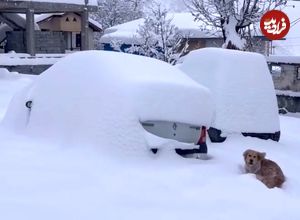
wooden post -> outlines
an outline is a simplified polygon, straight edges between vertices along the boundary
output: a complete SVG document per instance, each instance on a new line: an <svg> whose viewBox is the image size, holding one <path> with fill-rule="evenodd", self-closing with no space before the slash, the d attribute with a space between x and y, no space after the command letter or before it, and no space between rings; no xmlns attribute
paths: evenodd
<svg viewBox="0 0 300 220"><path fill-rule="evenodd" d="M34 16L34 10L32 9L27 9L26 14L26 49L27 53L31 55L31 56L35 56L35 33Z"/></svg>
<svg viewBox="0 0 300 220"><path fill-rule="evenodd" d="M88 19L89 15L88 14L88 10L86 6L81 14L81 50L88 50L89 48L89 23Z"/></svg>

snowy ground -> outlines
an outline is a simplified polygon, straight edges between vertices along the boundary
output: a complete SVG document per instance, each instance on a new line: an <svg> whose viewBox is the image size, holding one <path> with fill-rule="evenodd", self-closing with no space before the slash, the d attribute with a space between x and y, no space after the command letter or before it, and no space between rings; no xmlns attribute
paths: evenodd
<svg viewBox="0 0 300 220"><path fill-rule="evenodd" d="M235 219L250 220L256 219L273 220L280 220L284 219L295 220L300 219L300 177L299 173L300 167L299 157L300 153L300 119L286 116L281 118L282 137L280 143L239 136L230 137L224 144L209 144L209 149L212 159L207 161L192 159L184 159L167 150L156 156L150 155L139 158L127 155L111 155L103 153L100 149L90 146L72 146L60 145L11 133L5 130L0 130L0 219L46 220L85 219L180 219L231 220ZM280 164L288 180L281 189L268 189L251 175L243 174L240 167L243 163L242 152L249 148L267 152L267 157L271 158ZM0 120L6 110L9 100L16 91L26 85L31 80L18 77L8 80L0 77Z"/></svg>

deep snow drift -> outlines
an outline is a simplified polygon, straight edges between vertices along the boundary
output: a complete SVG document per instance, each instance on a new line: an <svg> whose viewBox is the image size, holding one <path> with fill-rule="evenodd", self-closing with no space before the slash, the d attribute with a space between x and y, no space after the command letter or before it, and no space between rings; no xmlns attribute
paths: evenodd
<svg viewBox="0 0 300 220"><path fill-rule="evenodd" d="M213 113L213 106L208 89L198 84L175 67L158 60L129 54L103 51L90 51L72 54L63 59L42 74L33 86L26 88L14 97L4 121L5 126L25 133L30 136L42 137L71 145L92 144L113 151L118 151L122 153L141 152L147 152L147 143L145 139L145 132L139 121L153 120L179 122L210 127ZM33 102L31 110L24 105L28 100ZM189 146L194 149L194 144Z"/></svg>
<svg viewBox="0 0 300 220"><path fill-rule="evenodd" d="M205 48L193 51L183 58L183 63L177 66L196 81L207 87L211 90L214 101L216 105L216 116L211 126L227 132L237 132L272 133L280 130L277 102L273 82L265 59L261 54L216 48Z"/></svg>
<svg viewBox="0 0 300 220"><path fill-rule="evenodd" d="M45 139L41 140L15 134L5 128L0 129L0 219L17 220L21 219L28 220L104 219L111 220L123 219L134 220L198 219L215 220L251 220L255 219L274 220L300 220L299 206L300 202L300 165L299 161L300 149L300 119L288 117L281 117L281 124L282 136L279 143L240 136L231 136L222 144L208 144L209 150L213 158L207 161L181 158L172 151L161 151L156 157L150 154L146 157L122 155L112 155L104 154L102 148L89 146L89 143L82 143L78 146L63 143L55 144ZM276 161L282 168L287 178L283 188L269 190L252 175L241 173L240 166L243 162L242 153L248 148L265 151L268 158ZM0 79L1 96L0 109L6 109L10 98L16 93L16 88L22 88L30 80L18 78L8 80ZM41 129L47 128L47 124L42 124Z"/></svg>

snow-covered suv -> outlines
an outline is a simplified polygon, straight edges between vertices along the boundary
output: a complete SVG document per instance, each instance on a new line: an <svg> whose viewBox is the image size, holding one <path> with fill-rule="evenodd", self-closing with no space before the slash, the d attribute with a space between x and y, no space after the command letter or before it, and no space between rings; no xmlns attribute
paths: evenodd
<svg viewBox="0 0 300 220"><path fill-rule="evenodd" d="M264 56L257 53L246 52L217 48L205 48L191 52L183 58L183 62L177 66L193 79L211 90L213 100L216 107L216 113L211 127L208 131L211 140L215 142L221 142L225 140L227 135L231 133L241 133L246 136L250 136L279 141L280 135L280 128L277 101L273 81Z"/></svg>
<svg viewBox="0 0 300 220"><path fill-rule="evenodd" d="M33 85L25 91L20 92L13 100L5 118L5 123L26 131L26 133L53 139L57 141L62 140L73 145L77 143L97 145L102 148L117 149L123 149L126 153L139 151L145 149L156 151L160 148L172 148L184 153L184 149L205 153L207 152L205 141L205 128L210 126L213 114L213 104L211 100L211 95L208 89L192 80L177 68L167 63L150 58L122 53L102 51L88 51L75 53L67 56L40 75Z"/></svg>

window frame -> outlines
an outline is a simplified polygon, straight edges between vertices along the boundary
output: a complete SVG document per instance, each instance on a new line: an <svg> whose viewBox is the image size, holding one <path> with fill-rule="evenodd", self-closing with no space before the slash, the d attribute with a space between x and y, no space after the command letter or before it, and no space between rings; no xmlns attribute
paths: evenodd
<svg viewBox="0 0 300 220"><path fill-rule="evenodd" d="M282 66L279 64L271 64L270 67L270 72L272 76L276 77L280 77L282 74ZM272 69L275 67L280 68L280 70L278 71Z"/></svg>

